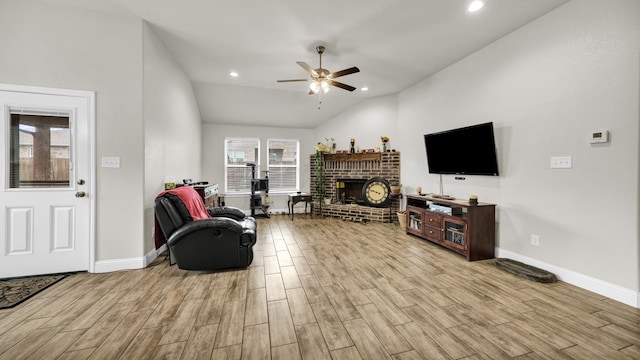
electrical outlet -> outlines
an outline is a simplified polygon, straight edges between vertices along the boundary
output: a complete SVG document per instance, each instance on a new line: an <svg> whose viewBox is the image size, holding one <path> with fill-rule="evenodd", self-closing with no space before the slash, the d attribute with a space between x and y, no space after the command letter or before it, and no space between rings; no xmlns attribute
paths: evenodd
<svg viewBox="0 0 640 360"><path fill-rule="evenodd" d="M551 161L550 164L551 168L557 169L560 168L572 168L572 157L570 156L560 156L556 157L551 157Z"/></svg>
<svg viewBox="0 0 640 360"><path fill-rule="evenodd" d="M535 234L532 234L531 237L531 244L534 246L539 246L539 236Z"/></svg>

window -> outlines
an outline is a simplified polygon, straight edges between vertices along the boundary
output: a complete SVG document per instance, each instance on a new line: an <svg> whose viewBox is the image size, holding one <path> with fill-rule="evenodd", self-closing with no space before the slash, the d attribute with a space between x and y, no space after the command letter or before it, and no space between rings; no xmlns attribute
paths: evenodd
<svg viewBox="0 0 640 360"><path fill-rule="evenodd" d="M268 165L269 183L270 191L296 191L299 187L299 140L278 140L270 139L267 141L268 153Z"/></svg>
<svg viewBox="0 0 640 360"><path fill-rule="evenodd" d="M17 114L13 113L10 119L10 138L9 145L10 163L9 170L10 188L33 188L70 187L70 150L71 136L69 126L69 116Z"/></svg>
<svg viewBox="0 0 640 360"><path fill-rule="evenodd" d="M225 191L227 194L236 193L249 193L251 189L251 181L253 167L247 164L255 164L255 177L259 179L260 175L259 152L260 143L259 139L249 138L225 138L225 152L226 156L225 163L226 176Z"/></svg>

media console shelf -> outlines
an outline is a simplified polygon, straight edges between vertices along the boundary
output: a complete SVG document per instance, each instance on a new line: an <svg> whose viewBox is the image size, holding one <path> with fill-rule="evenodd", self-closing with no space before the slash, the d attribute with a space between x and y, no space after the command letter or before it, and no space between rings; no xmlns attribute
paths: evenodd
<svg viewBox="0 0 640 360"><path fill-rule="evenodd" d="M494 258L495 242L495 204L485 203L470 204L467 200L454 199L450 200L428 196L412 195L407 195L406 222L406 232L423 238L465 256L468 261L482 260ZM462 213L451 215L429 209L427 202L439 205L460 209Z"/></svg>

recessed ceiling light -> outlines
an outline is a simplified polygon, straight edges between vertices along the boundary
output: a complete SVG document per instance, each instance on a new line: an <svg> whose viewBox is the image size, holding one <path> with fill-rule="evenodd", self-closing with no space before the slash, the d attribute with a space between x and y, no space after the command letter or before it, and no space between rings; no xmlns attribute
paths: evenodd
<svg viewBox="0 0 640 360"><path fill-rule="evenodd" d="M484 1L479 0L475 0L471 2L468 8L468 11L471 12L475 12L481 9L484 5Z"/></svg>
<svg viewBox="0 0 640 360"><path fill-rule="evenodd" d="M366 92L367 91L370 89L367 87L362 87L361 90L362 91Z"/></svg>
<svg viewBox="0 0 640 360"><path fill-rule="evenodd" d="M239 75L237 72L233 71L228 74L232 77L238 77Z"/></svg>

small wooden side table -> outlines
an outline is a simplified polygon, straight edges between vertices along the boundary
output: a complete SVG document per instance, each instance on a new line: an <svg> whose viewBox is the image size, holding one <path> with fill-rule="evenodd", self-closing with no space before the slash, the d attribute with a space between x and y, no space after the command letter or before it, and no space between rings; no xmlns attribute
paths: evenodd
<svg viewBox="0 0 640 360"><path fill-rule="evenodd" d="M296 203L303 202L305 203L305 214L307 214L307 207L310 203L310 214L314 213L313 212L313 205L312 198L311 194L307 193L289 193L288 196L288 210L292 220L294 219L294 206Z"/></svg>

